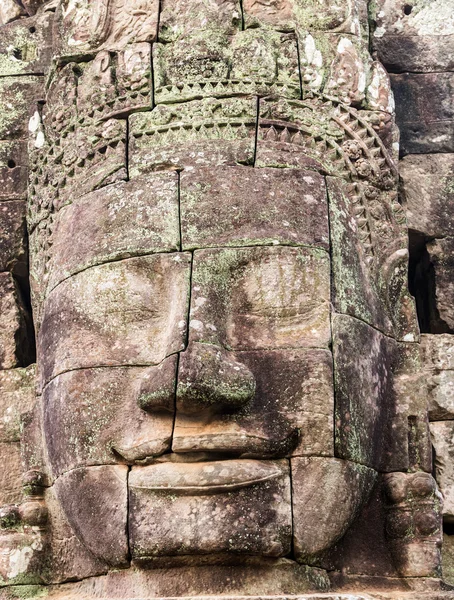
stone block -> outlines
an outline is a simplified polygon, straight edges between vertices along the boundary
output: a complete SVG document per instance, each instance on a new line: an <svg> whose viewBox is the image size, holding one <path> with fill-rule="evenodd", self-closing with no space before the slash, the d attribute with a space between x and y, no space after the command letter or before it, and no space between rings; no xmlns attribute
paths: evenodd
<svg viewBox="0 0 454 600"><path fill-rule="evenodd" d="M35 76L22 76L20 77L4 77L0 79L0 114L2 115L0 121L0 140L24 138L28 138L28 123L29 111L36 101L43 98L44 92L44 84L43 77Z"/></svg>
<svg viewBox="0 0 454 600"><path fill-rule="evenodd" d="M75 4L66 0L56 11L55 18L56 22L55 27L56 35L54 52L60 57L71 58L97 52L104 49L109 50L121 49L130 44L140 42L151 42L156 39L158 22L159 4L158 0L148 0L130 3L126 6L118 1L104 6L94 13L89 0L84 0Z"/></svg>
<svg viewBox="0 0 454 600"><path fill-rule="evenodd" d="M19 288L12 275L6 271L0 274L0 369L9 369L27 364L32 354L32 341L29 336L30 332L29 325L29 317L23 304Z"/></svg>
<svg viewBox="0 0 454 600"><path fill-rule="evenodd" d="M444 73L417 73L391 74L390 77L396 103L396 120L401 132L401 154L449 153L454 151L454 108L451 101L454 93L454 72ZM421 98L430 98L430 101L421 101Z"/></svg>
<svg viewBox="0 0 454 600"><path fill-rule="evenodd" d="M132 468L129 478L129 528L132 558L136 560L162 556L221 554L242 554L275 557L285 556L290 550L292 524L291 517L289 471L287 461L261 461L245 459L191 464L166 463Z"/></svg>
<svg viewBox="0 0 454 600"><path fill-rule="evenodd" d="M22 499L22 473L20 447L20 443L16 442L0 442L0 459L2 466L0 474L0 506L19 503Z"/></svg>
<svg viewBox="0 0 454 600"><path fill-rule="evenodd" d="M15 3L14 0L5 0L0 7L0 25L4 26L5 25L17 19L26 14L25 10L20 6Z"/></svg>
<svg viewBox="0 0 454 600"><path fill-rule="evenodd" d="M116 464L120 458L129 462L142 461L161 454L170 449L173 424L173 411L176 377L176 357L172 356L156 367L132 367L85 369L68 372L57 376L43 389L43 425L47 448L53 476L57 477L71 469L102 464ZM147 412L143 407L151 405L153 400L160 414ZM166 410L162 410L163 402L167 402Z"/></svg>
<svg viewBox="0 0 454 600"><path fill-rule="evenodd" d="M42 584L43 580L39 573L43 554L44 547L41 533L31 530L25 533L11 529L6 531L2 531L0 535L0 584L2 587L2 593L6 586L8 596L8 591L15 588L10 587L17 583L20 591L24 589L34 589L29 587L38 584Z"/></svg>
<svg viewBox="0 0 454 600"><path fill-rule="evenodd" d="M446 583L450 585L454 585L454 535L443 534L442 557L442 567L443 579Z"/></svg>
<svg viewBox="0 0 454 600"><path fill-rule="evenodd" d="M428 237L442 237L454 235L454 218L452 214L451 207L454 201L454 154L428 154L408 155L401 161L399 166L401 182L402 197L405 203L406 214L409 229L419 232Z"/></svg>
<svg viewBox="0 0 454 600"><path fill-rule="evenodd" d="M256 169L245 167L219 167L215 169L206 167L182 173L180 177L180 189L182 244L183 250L207 247L263 245L275 244L315 246L329 248L328 220L325 185L322 177L314 172L294 169Z"/></svg>
<svg viewBox="0 0 454 600"><path fill-rule="evenodd" d="M435 455L434 461L435 471L435 476L438 485L443 496L443 516L444 520L450 523L454 523L454 421L438 421L430 424L431 437Z"/></svg>
<svg viewBox="0 0 454 600"><path fill-rule="evenodd" d="M42 372L42 381L46 382L56 375L68 370L101 366L143 365L158 364L167 356L184 348L188 306L190 263L190 255L183 253L169 253L128 259L90 268L68 279L55 288L48 297L38 338L38 352L41 358Z"/></svg>
<svg viewBox="0 0 454 600"><path fill-rule="evenodd" d="M28 168L28 159L27 144L25 141L9 140L4 141L0 141L0 201L16 199L24 199L27 193Z"/></svg>
<svg viewBox="0 0 454 600"><path fill-rule="evenodd" d="M221 345L227 349L240 350L251 350L289 348L327 347L330 340L330 263L327 251L320 249L281 247L252 247L233 249L211 249L196 251L194 255L190 319L190 340Z"/></svg>
<svg viewBox="0 0 454 600"><path fill-rule="evenodd" d="M380 192L371 186L350 185L335 178L326 178L330 205L330 228L332 241L333 273L333 305L338 312L351 315L398 339L411 342L418 339L419 333L414 302L408 291L408 256L405 218L395 192Z"/></svg>
<svg viewBox="0 0 454 600"><path fill-rule="evenodd" d="M357 516L362 506L366 502L371 491L376 477L376 472L367 467L335 458L309 457L307 458L291 458L292 486L292 499L294 534L294 544L296 559L301 562L311 564L316 561L342 538Z"/></svg>
<svg viewBox="0 0 454 600"><path fill-rule="evenodd" d="M132 179L141 173L157 170L180 170L188 167L253 164L257 113L256 98L232 98L224 99L206 98L185 103L172 105L158 105L150 112L132 115L130 119L129 171Z"/></svg>
<svg viewBox="0 0 454 600"><path fill-rule="evenodd" d="M21 433L20 431L22 415L26 413L32 409L35 401L35 367L33 365L27 368L23 368L4 370L0 370L0 442L16 442L20 441Z"/></svg>
<svg viewBox="0 0 454 600"><path fill-rule="evenodd" d="M424 375L427 381L429 405L429 417L431 421L441 421L449 419L454 419L454 336L451 334L426 334L421 336L421 347L422 363L424 367Z"/></svg>
<svg viewBox="0 0 454 600"><path fill-rule="evenodd" d="M446 237L442 239L436 239L428 243L426 246L430 262L433 269L432 274L434 281L434 313L432 317L434 321L438 321L438 327L444 328L440 331L454 331L454 283L453 279L454 265L454 237Z"/></svg>
<svg viewBox="0 0 454 600"><path fill-rule="evenodd" d="M52 20L53 14L49 12L44 12L39 15L14 21L2 28L2 34L0 42L0 76L25 75L42 75L48 70L52 56Z"/></svg>
<svg viewBox="0 0 454 600"><path fill-rule="evenodd" d="M26 276L27 272L27 258L26 227L25 216L26 208L24 200L11 200L13 201L0 203L0 271L11 271L16 275Z"/></svg>
<svg viewBox="0 0 454 600"><path fill-rule="evenodd" d="M177 393L176 417L172 448L173 452L227 452L239 456L279 457L287 455L333 455L333 420L334 406L331 353L326 350L268 350L228 352L217 346L194 343L180 357Z"/></svg>
<svg viewBox="0 0 454 600"><path fill-rule="evenodd" d="M374 27L372 37L372 47L377 52L379 60L391 71L395 72L404 71L422 72L439 71L451 71L454 66L454 27L452 23L452 7L449 0L441 0L427 3L422 0L414 0L410 3L405 0L379 0L370 6L371 16L374 22Z"/></svg>
<svg viewBox="0 0 454 600"><path fill-rule="evenodd" d="M94 265L140 255L179 250L178 191L178 178L176 173L159 173L137 178L131 181L113 184L92 192L74 200L72 204L64 207L59 212L53 225L52 238L52 253L50 262L47 268L50 273L48 287L49 291L65 278Z"/></svg>
<svg viewBox="0 0 454 600"><path fill-rule="evenodd" d="M127 503L127 485L128 467L123 465L109 466L103 466L76 469L68 472L56 480L54 487L56 498L62 508L70 526L87 551L98 561L111 567L128 567L127 516L128 512Z"/></svg>

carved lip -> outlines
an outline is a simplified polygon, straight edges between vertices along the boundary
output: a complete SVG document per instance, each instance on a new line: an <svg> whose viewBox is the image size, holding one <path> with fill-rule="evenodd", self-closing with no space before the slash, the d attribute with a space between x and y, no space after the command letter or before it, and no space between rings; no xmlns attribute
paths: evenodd
<svg viewBox="0 0 454 600"><path fill-rule="evenodd" d="M283 461L264 461L249 459L231 459L233 460L213 461L198 463L164 463L132 468L129 477L129 486L157 492L170 491L178 494L199 495L218 493L223 493L260 483L279 478L288 473L288 465Z"/></svg>

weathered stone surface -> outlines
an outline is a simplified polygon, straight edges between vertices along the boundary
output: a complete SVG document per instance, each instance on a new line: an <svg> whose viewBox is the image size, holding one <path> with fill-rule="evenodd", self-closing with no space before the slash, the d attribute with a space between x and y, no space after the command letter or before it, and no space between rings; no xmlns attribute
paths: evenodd
<svg viewBox="0 0 454 600"><path fill-rule="evenodd" d="M173 452L228 452L237 455L267 457L290 455L333 455L333 418L334 402L332 384L332 354L325 350L267 350L230 353L217 346L194 343L180 357L177 393L176 416L172 447Z"/></svg>
<svg viewBox="0 0 454 600"><path fill-rule="evenodd" d="M111 2L100 0L94 8L88 0L84 0L78 3L74 3L69 0L65 0L59 5L56 15L56 35L55 45L57 54L61 57L75 57L104 49L112 50L124 47L128 44L136 42L149 42L155 40L157 33L159 2L155 0L135 0L126 4L118 0Z"/></svg>
<svg viewBox="0 0 454 600"><path fill-rule="evenodd" d="M151 112L134 115L130 118L130 139L129 154L130 176L135 177L141 173L157 170L179 170L192 166L217 166L225 164L252 164L254 156L255 136L257 113L255 98L234 98L222 99L206 98L186 103L173 105L158 105Z"/></svg>
<svg viewBox="0 0 454 600"><path fill-rule="evenodd" d="M436 479L443 497L443 517L447 522L454 523L454 425L454 421L439 421L430 424L431 436L435 454L434 462Z"/></svg>
<svg viewBox="0 0 454 600"><path fill-rule="evenodd" d="M379 0L370 6L374 26L372 38L373 48L377 51L379 59L392 71L450 71L454 66L454 24L452 20L452 9L449 0L439 0L432 2L424 2L424 0L414 0L410 3L405 0Z"/></svg>
<svg viewBox="0 0 454 600"><path fill-rule="evenodd" d="M454 152L454 108L451 101L454 85L454 75L451 71L446 73L438 73L416 74L411 73L390 75L396 103L396 115L397 123L401 131L401 153L404 155L413 153L420 154L435 152L440 153ZM430 101L421 101L420 98L430 98Z"/></svg>
<svg viewBox="0 0 454 600"><path fill-rule="evenodd" d="M384 477L384 499L387 512L386 523L386 532L395 566L400 576L407 577L439 577L441 573L441 556L440 551L442 536L442 529L441 508L442 498L435 481L429 473L390 473Z"/></svg>
<svg viewBox="0 0 454 600"><path fill-rule="evenodd" d="M322 177L314 172L291 169L254 169L246 167L219 167L215 169L205 167L182 173L180 177L181 224L183 250L207 247L263 245L275 244L315 246L329 248L328 220L325 185Z"/></svg>
<svg viewBox="0 0 454 600"><path fill-rule="evenodd" d="M429 406L429 417L431 421L442 421L446 419L454 419L454 336L447 334L430 335L426 334L421 336L422 363L424 367L424 375L427 381Z"/></svg>
<svg viewBox="0 0 454 600"><path fill-rule="evenodd" d="M301 562L311 564L333 546L345 533L356 517L362 505L367 499L375 481L376 474L372 469L347 461L331 458L312 457L308 458L291 458L292 480L292 497L294 532L294 545L296 558Z"/></svg>
<svg viewBox="0 0 454 600"><path fill-rule="evenodd" d="M25 199L27 188L27 167L28 163L27 146L26 142L15 140L11 141L0 141L0 201L18 199Z"/></svg>
<svg viewBox="0 0 454 600"><path fill-rule="evenodd" d="M279 247L214 249L196 251L194 255L190 320L190 340L221 345L228 349L243 350L314 347L326 348L330 340L329 304L330 292L329 258L327 253L320 249Z"/></svg>
<svg viewBox="0 0 454 600"><path fill-rule="evenodd" d="M130 504L129 526L132 557L137 560L155 556L165 556L222 553L244 554L277 557L285 555L290 551L291 533L290 481L287 461L230 460L195 464L166 463L144 467L133 467L129 476Z"/></svg>
<svg viewBox="0 0 454 600"><path fill-rule="evenodd" d="M188 305L190 257L186 254L161 254L148 257L133 258L90 268L65 281L50 294L46 305L38 340L38 352L40 356L42 381L46 382L56 375L72 369L107 366L158 364L168 355L182 349L184 345Z"/></svg>
<svg viewBox="0 0 454 600"><path fill-rule="evenodd" d="M336 310L358 318L386 333L405 341L416 341L419 335L413 298L409 294L407 286L408 254L404 215L395 193L380 193L371 186L350 185L335 178L326 178L330 203L330 228L332 240L333 287L333 303Z"/></svg>
<svg viewBox="0 0 454 600"><path fill-rule="evenodd" d="M16 442L20 441L20 434L21 416L25 413L32 409L35 399L34 379L35 373L35 367L33 365L25 369L24 368L5 370L0 370L0 442Z"/></svg>
<svg viewBox="0 0 454 600"><path fill-rule="evenodd" d="M20 275L26 275L27 270L26 265L26 234L25 211L25 202L21 200L7 202L0 203L0 271L10 271Z"/></svg>
<svg viewBox="0 0 454 600"><path fill-rule="evenodd" d="M53 13L47 12L38 16L17 20L2 28L0 43L0 76L21 75L36 75L43 74L49 66L52 54L51 28Z"/></svg>
<svg viewBox="0 0 454 600"><path fill-rule="evenodd" d="M26 14L22 7L15 3L14 0L5 0L0 7L0 25L4 25L17 19Z"/></svg>
<svg viewBox="0 0 454 600"><path fill-rule="evenodd" d="M0 506L18 503L22 500L22 474L20 448L19 442L0 442L0 459L2 466L0 473Z"/></svg>
<svg viewBox="0 0 454 600"><path fill-rule="evenodd" d="M435 293L432 320L439 322L439 327L444 327L444 331L450 331L454 330L454 283L452 274L454 270L454 237L448 237L441 239L436 239L426 245L429 256L429 260L433 268L434 288Z"/></svg>
<svg viewBox="0 0 454 600"><path fill-rule="evenodd" d="M400 173L402 194L405 205L408 227L413 230L420 232L429 237L442 237L454 235L454 219L451 208L454 202L454 156L450 154L437 154L406 155L401 162L399 167Z"/></svg>
<svg viewBox="0 0 454 600"><path fill-rule="evenodd" d="M28 326L28 316L23 304L20 292L17 284L11 274L6 271L0 274L0 368L4 369L8 369L20 366L27 363L31 355L30 340L27 340Z"/></svg>
<svg viewBox="0 0 454 600"><path fill-rule="evenodd" d="M69 469L103 464L117 464L119 457L131 463L159 455L170 449L173 424L173 410L176 375L176 356L167 358L159 367L138 368L134 367L86 369L73 371L59 375L48 384L43 392L44 430L53 477L57 477ZM168 411L151 414L142 408L147 400L149 404L158 396L168 403Z"/></svg>
<svg viewBox="0 0 454 600"><path fill-rule="evenodd" d="M40 532L29 531L25 533L12 530L2 531L0 537L0 584L3 586L18 583L20 591L28 585L44 583L39 573L42 559L43 544Z"/></svg>
<svg viewBox="0 0 454 600"><path fill-rule="evenodd" d="M111 567L125 567L128 563L128 547L126 530L127 516L127 479L128 467L120 465L115 466L96 466L69 471L56 480L54 485L56 497L62 508L70 525L87 550L98 560Z"/></svg>
<svg viewBox="0 0 454 600"><path fill-rule="evenodd" d="M28 121L29 111L34 102L42 98L43 94L43 78L36 76L27 76L19 78L9 77L4 77L0 79L0 140L15 138L26 138L28 134Z"/></svg>
<svg viewBox="0 0 454 600"><path fill-rule="evenodd" d="M445 582L451 585L454 585L454 537L451 535L445 534L443 535L442 556L442 568L443 578Z"/></svg>
<svg viewBox="0 0 454 600"><path fill-rule="evenodd" d="M149 174L127 182L120 182L97 190L74 200L72 204L62 208L55 221L52 233L52 256L48 266L49 276L48 289L50 290L67 277L94 265L144 254L179 250L178 191L178 179L176 173ZM68 240L73 240L72 245L68 244Z"/></svg>

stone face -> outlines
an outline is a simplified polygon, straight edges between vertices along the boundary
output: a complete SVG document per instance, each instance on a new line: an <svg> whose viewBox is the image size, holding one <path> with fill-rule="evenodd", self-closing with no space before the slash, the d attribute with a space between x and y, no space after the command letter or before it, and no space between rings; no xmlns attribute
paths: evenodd
<svg viewBox="0 0 454 600"><path fill-rule="evenodd" d="M219 167L215 169L206 167L182 173L180 177L180 187L182 246L184 250L205 247L263 245L275 244L316 246L328 249L328 221L325 186L322 177L312 172L289 169L252 169L245 167Z"/></svg>
<svg viewBox="0 0 454 600"><path fill-rule="evenodd" d="M406 213L409 228L422 233L430 237L442 237L454 235L454 222L450 208L454 200L454 158L452 154L438 154L431 154L408 155L400 162L400 173L403 197L406 203Z"/></svg>
<svg viewBox="0 0 454 600"><path fill-rule="evenodd" d="M43 391L44 429L52 471L55 478L71 469L102 464L117 464L119 457L129 462L146 459L161 454L170 448L173 423L173 408L176 373L176 357L172 356L165 360L160 366L144 368L130 367L86 369L71 371L58 376L49 383ZM170 411L152 414L140 407L159 395L163 401L167 397Z"/></svg>
<svg viewBox="0 0 454 600"><path fill-rule="evenodd" d="M140 174L154 170L178 170L192 166L213 166L243 164L252 164L254 156L256 118L256 100L252 98L232 98L224 99L207 98L182 104L172 105L158 105L151 112L132 116L130 120L131 139L129 148L130 168L130 176L135 177Z"/></svg>
<svg viewBox="0 0 454 600"><path fill-rule="evenodd" d="M228 349L243 350L314 347L327 347L330 339L329 306L330 291L328 254L324 250L303 248L275 247L262 248L216 249L195 251L189 328L190 340L221 345Z"/></svg>
<svg viewBox="0 0 454 600"><path fill-rule="evenodd" d="M117 183L85 195L60 211L52 232L52 256L49 266L49 291L65 278L94 265L143 254L179 250L178 198L178 186L177 175L173 173L152 174L131 181ZM73 239L75 243L68 245L68 239Z"/></svg>
<svg viewBox="0 0 454 600"><path fill-rule="evenodd" d="M227 352L219 347L206 344L193 343L180 358L177 393L176 416L172 447L173 452L187 452L206 451L229 452L244 456L255 455L261 457L291 455L333 455L333 418L332 361L330 352L326 350L268 350Z"/></svg>
<svg viewBox="0 0 454 600"><path fill-rule="evenodd" d="M71 369L107 366L158 364L168 355L182 349L184 345L188 305L189 277L189 258L187 254L165 254L146 257L134 258L91 268L65 281L49 295L38 340L38 349L42 362L42 381L46 382L56 375ZM66 335L60 335L63 327Z"/></svg>
<svg viewBox="0 0 454 600"><path fill-rule="evenodd" d="M354 520L373 487L376 474L372 469L347 461L331 458L312 457L308 458L291 458L292 478L292 500L294 524L294 543L296 559L301 562L310 564L330 548L342 537Z"/></svg>
<svg viewBox="0 0 454 600"><path fill-rule="evenodd" d="M446 522L454 523L454 469L453 465L454 449L454 421L439 421L430 424L431 436L435 454L434 462L436 479L443 497L443 517Z"/></svg>
<svg viewBox="0 0 454 600"><path fill-rule="evenodd" d="M11 274L6 271L0 274L0 368L5 369L9 369L20 366L27 363L30 356L30 349L27 338L28 328L28 316L22 301L21 295L18 286Z"/></svg>
<svg viewBox="0 0 454 600"><path fill-rule="evenodd" d="M291 529L290 484L287 461L277 461L233 460L193 464L175 464L167 463L133 468L129 477L130 495L130 512L129 527L133 559L144 559L155 556L167 556L193 554L230 553L277 557L285 555L290 551Z"/></svg>
<svg viewBox="0 0 454 600"><path fill-rule="evenodd" d="M114 466L97 466L72 470L62 475L54 484L55 493L70 525L87 550L99 561L112 567L123 567L127 566L128 547L126 530L127 512L127 477L128 467L121 465Z"/></svg>
<svg viewBox="0 0 454 600"><path fill-rule="evenodd" d="M422 0L417 0L409 4L404 0L378 0L371 8L371 16L375 25L372 36L373 48L377 51L379 59L392 71L451 71L454 65L454 26L452 22L452 13L450 4L448 0L441 0L427 3Z"/></svg>
<svg viewBox="0 0 454 600"><path fill-rule="evenodd" d="M32 409L35 399L34 381L35 371L34 365L25 369L20 369L0 370L0 442L16 442L20 441L20 434L21 416L25 413Z"/></svg>
<svg viewBox="0 0 454 600"><path fill-rule="evenodd" d="M442 153L454 152L454 143L453 110L451 99L453 94L454 76L450 71L446 73L431 73L423 74L411 73L390 75L396 102L396 117L401 133L401 153L405 155L410 153L421 154L433 152ZM420 97L430 97L430 102L419 102Z"/></svg>

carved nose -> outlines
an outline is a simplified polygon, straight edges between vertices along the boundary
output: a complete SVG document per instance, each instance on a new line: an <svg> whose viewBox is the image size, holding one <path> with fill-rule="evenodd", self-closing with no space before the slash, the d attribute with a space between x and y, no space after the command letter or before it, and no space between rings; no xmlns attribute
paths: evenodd
<svg viewBox="0 0 454 600"><path fill-rule="evenodd" d="M178 382L176 396L177 411L187 414L191 414L203 412L230 412L238 410L249 402L254 396L256 385L254 376L246 366L234 358L232 354L218 346L194 342L189 345L187 352L181 353L178 374Z"/></svg>

